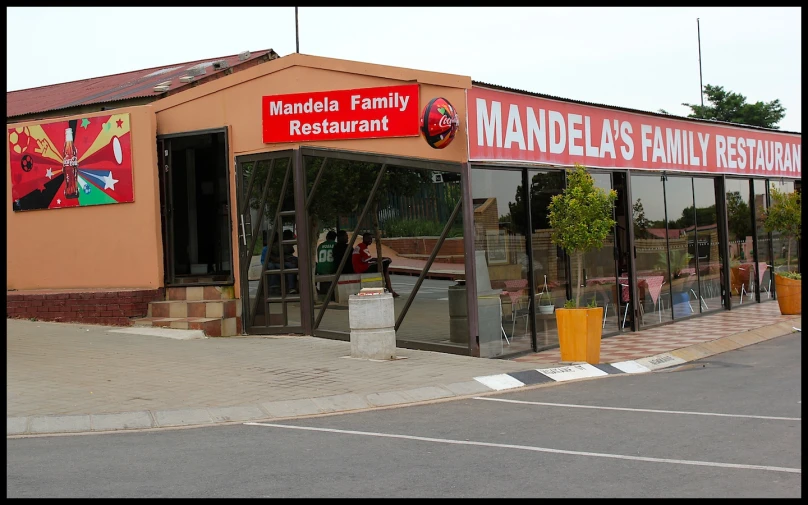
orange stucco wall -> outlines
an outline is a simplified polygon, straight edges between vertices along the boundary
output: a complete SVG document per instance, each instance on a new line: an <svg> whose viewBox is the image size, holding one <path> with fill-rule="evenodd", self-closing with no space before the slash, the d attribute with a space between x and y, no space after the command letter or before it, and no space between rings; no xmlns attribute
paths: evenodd
<svg viewBox="0 0 808 505"><path fill-rule="evenodd" d="M465 119L466 115L465 90L471 87L471 78L408 69L301 55L291 55L243 71L156 102L158 134L172 134L227 126L229 130L229 166L231 182L232 222L237 224L234 156L293 148L302 145L462 163L468 159ZM262 140L261 99L266 95L387 86L420 82L420 98L419 111L433 98L442 96L454 105L461 120L461 125L452 144L441 150L432 149L421 137L315 142L300 144L264 144ZM237 294L239 292L238 239L237 227L233 226L232 241Z"/></svg>
<svg viewBox="0 0 808 505"><path fill-rule="evenodd" d="M134 178L134 202L62 209L13 212L11 204L10 160L7 153L7 289L127 288L157 288L163 285L163 267L156 152L156 117L152 106L146 106L117 109L113 113L129 113L132 135L131 142ZM110 114L109 110L102 113L14 124L20 126Z"/></svg>

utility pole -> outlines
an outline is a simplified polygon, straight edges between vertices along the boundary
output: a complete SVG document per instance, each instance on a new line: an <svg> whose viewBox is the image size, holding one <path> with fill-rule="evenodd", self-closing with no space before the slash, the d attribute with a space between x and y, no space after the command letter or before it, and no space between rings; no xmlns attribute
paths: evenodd
<svg viewBox="0 0 808 505"><path fill-rule="evenodd" d="M295 25L296 45L296 53L299 53L299 44L298 23L298 7L295 7Z"/></svg>
<svg viewBox="0 0 808 505"><path fill-rule="evenodd" d="M697 18L697 29L698 41L699 63L700 85L701 108L705 107L704 106L703 99L703 94L702 71L701 59L700 36L700 27L699 18Z"/></svg>

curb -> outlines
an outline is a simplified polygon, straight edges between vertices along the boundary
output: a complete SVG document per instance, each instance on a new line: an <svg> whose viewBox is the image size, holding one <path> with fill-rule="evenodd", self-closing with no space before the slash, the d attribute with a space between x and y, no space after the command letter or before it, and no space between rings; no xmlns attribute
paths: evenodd
<svg viewBox="0 0 808 505"><path fill-rule="evenodd" d="M744 347L792 333L801 332L789 322L782 322L686 347L636 360L632 360L607 364L572 363L559 367L548 367L488 376L477 377L473 378L493 391L501 391L539 384L591 378L609 375L644 373L674 366Z"/></svg>
<svg viewBox="0 0 808 505"><path fill-rule="evenodd" d="M607 364L572 363L488 376L475 377L470 381L404 390L359 395L354 393L311 398L277 401L238 406L94 414L53 416L45 415L7 418L7 438L32 436L119 432L124 431L207 426L263 420L277 420L417 404L451 399L548 383L562 382L622 374L646 373L700 359L797 332L790 320L703 343L639 359Z"/></svg>

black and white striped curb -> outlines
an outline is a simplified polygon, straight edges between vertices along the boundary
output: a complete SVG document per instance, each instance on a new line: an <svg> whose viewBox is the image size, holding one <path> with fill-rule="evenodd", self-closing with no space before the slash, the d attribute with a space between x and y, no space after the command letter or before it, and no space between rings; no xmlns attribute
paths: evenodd
<svg viewBox="0 0 808 505"><path fill-rule="evenodd" d="M488 376L475 377L474 379L492 390L499 391L537 384L567 381L571 380L618 374L630 374L643 373L681 364L687 361L668 353L664 353L642 359L605 364L576 363L558 367L540 368Z"/></svg>

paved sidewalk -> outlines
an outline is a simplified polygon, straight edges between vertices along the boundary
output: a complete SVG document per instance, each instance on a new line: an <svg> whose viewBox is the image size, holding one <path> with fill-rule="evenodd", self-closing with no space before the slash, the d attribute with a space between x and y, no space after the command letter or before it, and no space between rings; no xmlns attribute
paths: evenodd
<svg viewBox="0 0 808 505"><path fill-rule="evenodd" d="M558 351L534 354L519 361L483 359L399 348L395 361L369 361L350 358L350 342L296 336L180 339L119 332L122 328L7 319L7 436L90 432L171 427L286 418L422 402L486 393L499 389L474 378L520 373L530 369L559 366L558 359L541 358ZM756 313L754 327L747 326L730 335L713 338L686 348L671 341L653 350L676 351L676 363L696 359L794 332L792 326L801 327L800 317L773 315L769 307L762 316ZM716 316L699 317L702 326ZM172 335L193 335L174 329Z"/></svg>

